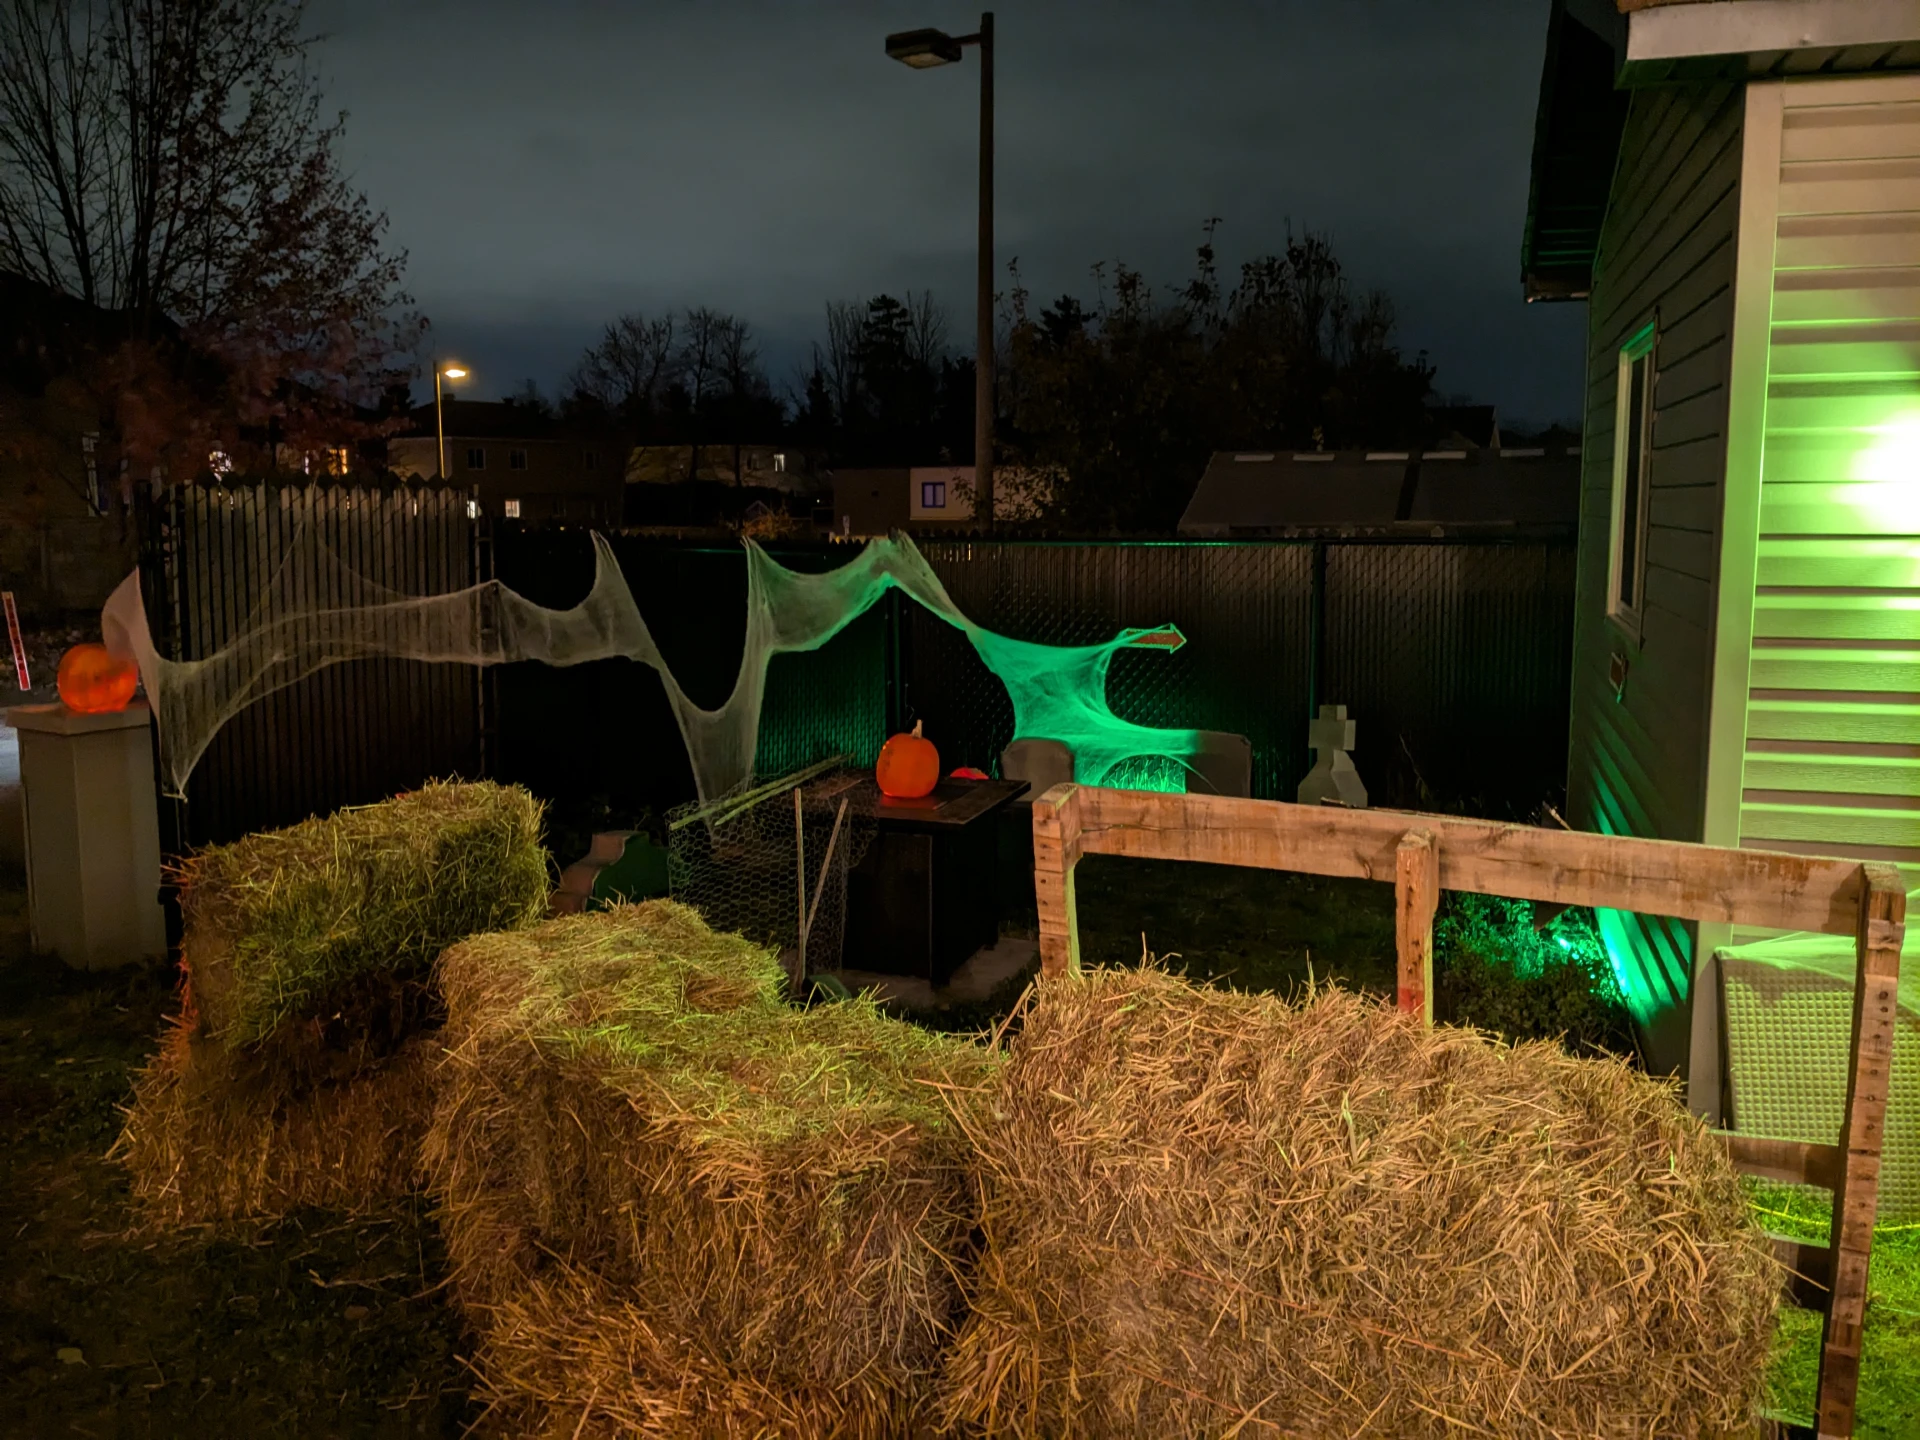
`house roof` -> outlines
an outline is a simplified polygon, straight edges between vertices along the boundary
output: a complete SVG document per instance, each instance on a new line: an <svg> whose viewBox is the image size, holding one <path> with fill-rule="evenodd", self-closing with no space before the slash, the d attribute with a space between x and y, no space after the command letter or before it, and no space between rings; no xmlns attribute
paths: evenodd
<svg viewBox="0 0 1920 1440"><path fill-rule="evenodd" d="M1628 94L1615 88L1618 45L1623 42L1625 22L1601 5L1574 6L1567 0L1556 0L1551 13L1536 115L1529 200L1522 250L1522 281L1528 301L1584 298L1588 291L1628 104Z"/></svg>
<svg viewBox="0 0 1920 1440"><path fill-rule="evenodd" d="M1594 260L1632 89L1646 86L1819 74L1869 73L1920 69L1920 5L1911 0L1569 0L1553 0L1536 116L1529 206L1522 247L1522 280L1527 300L1584 299L1591 287Z"/></svg>
<svg viewBox="0 0 1920 1440"><path fill-rule="evenodd" d="M1554 451L1538 448L1409 452L1218 452L1212 458L1178 527L1181 534L1196 536L1273 535L1329 533L1426 534L1437 527L1570 532L1577 522L1580 458L1576 447Z"/></svg>

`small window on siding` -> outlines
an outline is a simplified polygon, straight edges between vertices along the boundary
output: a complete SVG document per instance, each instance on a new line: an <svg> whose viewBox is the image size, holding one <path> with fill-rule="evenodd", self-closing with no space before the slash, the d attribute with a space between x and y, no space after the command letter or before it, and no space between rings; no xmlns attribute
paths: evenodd
<svg viewBox="0 0 1920 1440"><path fill-rule="evenodd" d="M527 451L523 449L510 449L509 460L511 470L527 470Z"/></svg>
<svg viewBox="0 0 1920 1440"><path fill-rule="evenodd" d="M946 484L942 481L923 481L921 485L921 505L923 509L946 508Z"/></svg>
<svg viewBox="0 0 1920 1440"><path fill-rule="evenodd" d="M521 501L516 498L508 498L503 501L503 517L509 519L521 519Z"/></svg>
<svg viewBox="0 0 1920 1440"><path fill-rule="evenodd" d="M481 470L485 469L486 453L484 447L469 447L466 452L466 462L468 470Z"/></svg>
<svg viewBox="0 0 1920 1440"><path fill-rule="evenodd" d="M1635 334L1619 351L1618 362L1611 506L1609 614L1637 637L1644 603L1655 360L1655 327L1651 323Z"/></svg>

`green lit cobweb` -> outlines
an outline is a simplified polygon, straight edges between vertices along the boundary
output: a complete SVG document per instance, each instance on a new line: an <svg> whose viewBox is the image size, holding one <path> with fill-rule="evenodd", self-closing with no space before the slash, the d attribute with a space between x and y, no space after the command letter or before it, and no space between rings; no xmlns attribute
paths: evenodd
<svg viewBox="0 0 1920 1440"><path fill-rule="evenodd" d="M103 609L103 634L110 648L137 658L158 726L162 769L170 793L178 796L214 733L243 707L330 664L365 657L488 665L528 660L562 667L623 656L658 672L686 745L699 794L709 800L751 781L771 657L819 649L895 587L966 636L983 662L1005 684L1014 712L1014 738L1059 740L1073 751L1076 780L1170 788L1197 756L1199 732L1142 726L1116 716L1106 702L1106 682L1114 653L1132 643L1133 631L1092 646L1053 646L1014 639L986 630L961 613L912 541L900 536L868 544L849 564L818 575L788 570L748 539L746 633L740 668L729 698L718 709L704 710L689 699L662 658L606 539L594 535L595 581L586 599L566 611L538 606L496 581L440 596L399 595L348 569L311 528L302 526L253 609L244 631L211 657L181 662L157 654L147 625L137 573L122 583ZM348 603L318 609L304 598L318 593L345 596Z"/></svg>

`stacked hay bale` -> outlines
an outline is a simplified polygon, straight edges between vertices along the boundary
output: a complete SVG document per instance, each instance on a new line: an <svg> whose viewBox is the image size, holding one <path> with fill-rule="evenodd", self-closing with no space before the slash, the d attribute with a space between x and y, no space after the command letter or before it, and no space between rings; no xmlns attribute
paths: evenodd
<svg viewBox="0 0 1920 1440"><path fill-rule="evenodd" d="M509 1409L515 1434L878 1437L911 1433L927 1404L962 1305L960 1276L975 1225L968 1143L943 1097L949 1088L976 1094L996 1063L987 1048L892 1021L864 999L800 1012L783 1003L777 957L735 936L714 934L689 907L661 901L561 919L515 934L479 936L447 951L436 969L448 1005L447 1055L424 1159L463 1300L481 1336L477 1365L491 1400Z"/></svg>
<svg viewBox="0 0 1920 1440"><path fill-rule="evenodd" d="M1467 1030L1432 1029L1350 994L1324 991L1296 1009L1271 998L1200 989L1151 969L1043 983L991 1103L967 1111L980 1157L985 1241L967 1325L952 1354L944 1398L945 1419L963 1434L1113 1437L1319 1435L1578 1437L1746 1433L1763 1378L1780 1276L1722 1151L1665 1088L1621 1063L1570 1058L1547 1044L1503 1048Z"/></svg>
<svg viewBox="0 0 1920 1440"><path fill-rule="evenodd" d="M304 1204L359 1210L412 1188L427 1114L441 1005L431 983L431 961L448 945L477 931L522 927L544 914L549 882L537 802L519 788L438 782L401 797L202 851L182 867L184 1006L137 1085L116 1153L130 1169L134 1194L152 1221L177 1224L279 1214Z"/></svg>

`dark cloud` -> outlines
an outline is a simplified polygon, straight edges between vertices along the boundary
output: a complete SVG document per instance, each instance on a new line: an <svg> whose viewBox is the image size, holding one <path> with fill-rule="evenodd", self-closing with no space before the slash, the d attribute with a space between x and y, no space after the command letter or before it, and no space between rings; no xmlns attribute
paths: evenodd
<svg viewBox="0 0 1920 1440"><path fill-rule="evenodd" d="M977 76L973 63L916 73L884 58L884 33L923 24L970 30L978 12L929 5L758 0L623 4L316 0L329 101L352 112L345 149L357 178L411 254L411 282L443 348L473 362L479 394L507 390L529 375L551 386L603 321L619 310L708 302L748 316L763 334L778 376L805 350L825 300L929 287L950 306L958 336L971 335ZM1187 277L1202 220L1223 216L1219 247L1228 265L1283 244L1288 222L1328 230L1357 277L1394 295L1406 345L1432 353L1441 389L1497 402L1505 414L1546 420L1578 410L1583 308L1524 306L1517 281L1534 101L1546 20L1543 0L1346 0L1342 3L1017 0L998 11L998 260L1015 257L1036 296L1089 291L1088 263L1120 256L1166 285Z"/></svg>

